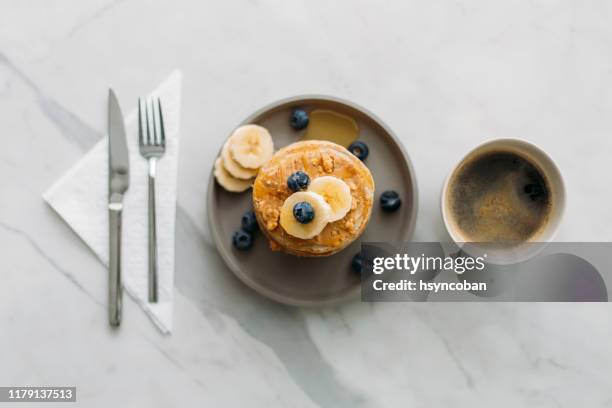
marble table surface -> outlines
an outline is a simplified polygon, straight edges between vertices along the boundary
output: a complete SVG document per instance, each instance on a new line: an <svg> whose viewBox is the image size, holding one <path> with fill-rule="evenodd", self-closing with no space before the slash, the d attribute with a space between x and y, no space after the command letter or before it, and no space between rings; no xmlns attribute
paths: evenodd
<svg viewBox="0 0 612 408"><path fill-rule="evenodd" d="M0 270L0 385L77 385L79 406L180 407L485 407L612 407L612 308L606 304L468 304L350 303L323 309L301 309L275 304L250 291L229 272L213 247L206 224L205 190L214 157L228 131L256 108L280 98L302 93L321 93L349 99L375 112L400 136L416 167L420 198L415 240L447 240L438 211L439 191L446 174L465 152L481 141L495 137L521 137L542 146L558 163L567 182L568 208L558 239L569 241L612 241L611 183L612 165L612 5L604 0L456 1L323 1L237 0L232 2L115 0L0 0ZM136 98L156 85L177 67L184 73L183 106L176 240L175 332L163 337L130 299L126 302L123 328L114 333L106 326L106 271L93 254L43 201L40 194L77 161L105 133L107 88L116 88L126 111L134 109Z"/></svg>

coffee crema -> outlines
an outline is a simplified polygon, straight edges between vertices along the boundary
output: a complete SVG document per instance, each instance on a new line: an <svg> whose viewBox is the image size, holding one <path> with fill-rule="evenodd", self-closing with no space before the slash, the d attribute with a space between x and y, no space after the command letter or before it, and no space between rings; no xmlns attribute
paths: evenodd
<svg viewBox="0 0 612 408"><path fill-rule="evenodd" d="M550 185L545 175L532 160L517 152L499 149L477 154L464 160L450 177L446 205L453 222L466 242L492 243L506 246L534 240L547 224L551 213L553 200Z"/></svg>

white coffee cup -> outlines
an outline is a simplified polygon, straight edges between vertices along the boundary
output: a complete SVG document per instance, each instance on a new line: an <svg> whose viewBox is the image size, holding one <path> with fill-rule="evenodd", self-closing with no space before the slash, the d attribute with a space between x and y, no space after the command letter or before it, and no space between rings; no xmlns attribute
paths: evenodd
<svg viewBox="0 0 612 408"><path fill-rule="evenodd" d="M519 139L494 139L478 146L465 155L449 175L444 183L441 195L441 209L443 221L452 241L461 247L463 251L473 256L479 256L487 253L487 262L495 264L510 264L519 262L529 259L542 250L546 243L552 241L563 217L566 199L564 183L560 171L551 158L542 150L533 144ZM457 171L469 160L487 153L500 151L513 153L528 160L532 164L543 174L547 182L548 191L552 206L545 225L533 236L523 242L501 247L485 246L470 242L454 220L449 205L449 189Z"/></svg>

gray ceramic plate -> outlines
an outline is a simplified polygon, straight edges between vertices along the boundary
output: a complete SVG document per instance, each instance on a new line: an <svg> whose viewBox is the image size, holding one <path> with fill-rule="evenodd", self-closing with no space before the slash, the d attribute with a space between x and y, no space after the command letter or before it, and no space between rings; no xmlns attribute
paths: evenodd
<svg viewBox="0 0 612 408"><path fill-rule="evenodd" d="M234 231L239 228L241 215L252 207L250 191L241 194L229 193L216 183L211 171L208 189L208 218L213 238L221 255L231 270L247 285L263 295L282 303L299 306L316 306L329 304L355 297L360 293L360 276L351 270L351 259L361 249L359 239L338 254L321 258L301 258L270 250L266 239L260 232L256 234L254 247L248 252L237 251L232 247L231 238ZM406 241L410 239L414 230L417 211L417 192L415 175L409 159L401 144L386 125L373 114L352 103L325 96L302 96L285 99L267 106L247 118L241 124L255 123L267 128L273 137L276 149L301 140L302 132L293 130L288 124L292 109L299 107L308 111L319 108L330 109L349 116L356 120L360 129L359 139L367 143L371 152L365 162L372 173L376 184L375 203L369 225L361 237L361 241ZM386 189L393 189L400 193L403 203L399 211L390 214L382 212L378 203L379 195Z"/></svg>

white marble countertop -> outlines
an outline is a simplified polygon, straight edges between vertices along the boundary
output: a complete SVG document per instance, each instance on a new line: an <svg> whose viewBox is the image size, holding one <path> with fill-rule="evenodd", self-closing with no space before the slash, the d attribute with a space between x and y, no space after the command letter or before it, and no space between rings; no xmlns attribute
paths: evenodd
<svg viewBox="0 0 612 408"><path fill-rule="evenodd" d="M251 292L228 271L212 246L206 224L205 191L213 157L230 129L255 109L273 100L300 93L322 93L349 99L375 112L400 136L415 165L419 184L420 208L415 240L446 240L437 205L443 179L460 157L479 142L492 137L521 137L542 146L559 164L568 186L568 207L559 240L612 240L611 184L612 164L612 5L604 0L584 2L547 0L500 2L476 0L414 2L241 0L232 2L115 0L0 1L0 251L0 385L77 385L79 406L205 407L487 407L612 407L612 308L606 304L367 304L356 302L321 310L303 310L275 304ZM177 67L184 72L183 106L178 207L175 324L173 336L161 336L131 299L126 305L122 330L113 334L106 325L106 272L98 260L41 199L42 192L76 162L105 132L107 88L116 88L126 111L133 109L137 97L156 85Z"/></svg>

